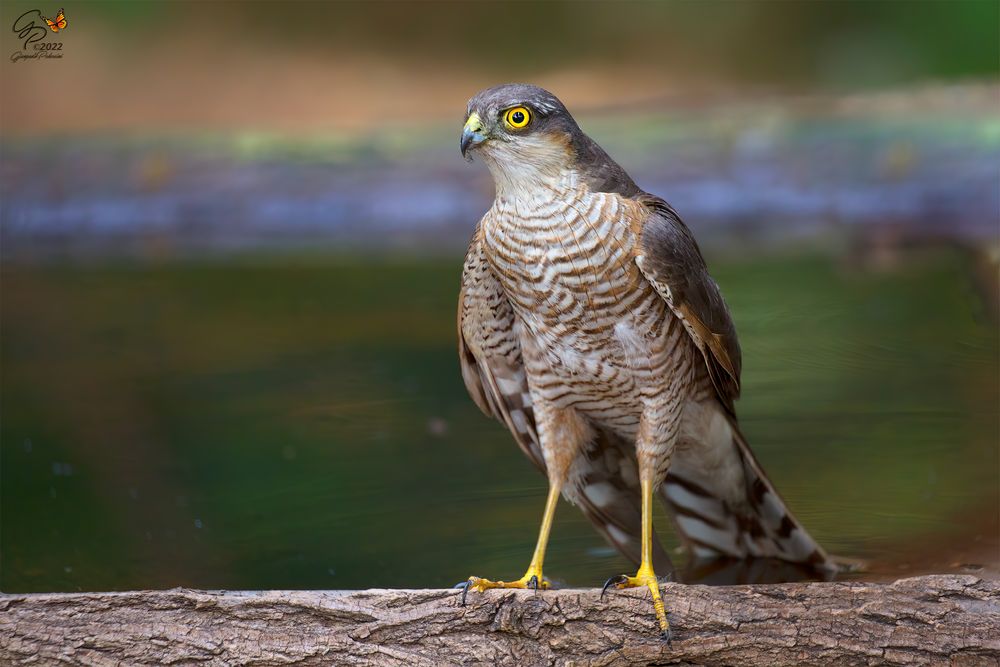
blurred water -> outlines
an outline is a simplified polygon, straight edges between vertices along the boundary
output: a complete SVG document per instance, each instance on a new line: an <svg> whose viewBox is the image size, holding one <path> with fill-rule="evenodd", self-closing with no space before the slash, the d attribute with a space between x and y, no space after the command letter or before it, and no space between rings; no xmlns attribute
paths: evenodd
<svg viewBox="0 0 1000 667"><path fill-rule="evenodd" d="M464 250L469 224L480 217L491 199L492 185L484 166L464 163L457 149L458 126L451 121L422 128L386 127L357 137L326 134L301 139L277 134L233 133L205 135L107 137L99 135L4 140L5 167L0 173L0 236L6 257L27 258L90 255L184 256L193 250L212 252L311 246ZM649 191L666 197L684 217L715 235L734 234L766 245L847 230L863 238L888 233L905 238L993 239L1000 196L996 175L1000 159L1000 131L990 103L942 112L916 97L908 114L887 114L880 108L859 113L836 111L848 103L842 99L797 103L745 102L702 109L635 109L580 117L582 126ZM995 85L934 89L947 100L965 93L996 99Z"/></svg>
<svg viewBox="0 0 1000 667"><path fill-rule="evenodd" d="M500 425L483 417L465 394L455 356L454 316L460 261L312 256L84 266L4 266L2 373L0 587L6 592L187 587L232 589L448 586L472 574L508 579L521 575L533 547L546 486ZM955 250L936 250L888 263L812 254L713 260L713 269L735 313L745 356L744 397L738 407L747 435L791 507L831 553L869 561L867 576L879 578L923 571L997 570L998 451L997 330L975 288L969 259ZM557 513L546 574L566 584L593 585L630 567L606 546L576 509L563 502Z"/></svg>

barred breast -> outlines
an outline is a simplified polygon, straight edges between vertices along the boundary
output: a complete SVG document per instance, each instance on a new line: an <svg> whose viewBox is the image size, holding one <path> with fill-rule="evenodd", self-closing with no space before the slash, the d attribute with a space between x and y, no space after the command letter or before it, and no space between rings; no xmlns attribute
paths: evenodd
<svg viewBox="0 0 1000 667"><path fill-rule="evenodd" d="M570 178L551 185L540 185L516 198L499 195L482 223L487 260L498 277L521 324L526 371L533 393L561 407L574 407L591 420L625 436L634 438L644 406L684 398L669 394L667 378L676 373L691 373L696 354L689 336L633 262L639 229L631 223L643 217L638 204L612 193L592 192Z"/></svg>

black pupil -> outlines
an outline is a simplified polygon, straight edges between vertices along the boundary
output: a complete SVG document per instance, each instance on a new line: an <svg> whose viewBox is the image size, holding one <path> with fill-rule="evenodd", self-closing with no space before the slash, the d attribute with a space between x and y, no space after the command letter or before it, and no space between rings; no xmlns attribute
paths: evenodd
<svg viewBox="0 0 1000 667"><path fill-rule="evenodd" d="M513 123L518 124L524 122L525 116L524 112L520 111L514 111L511 116Z"/></svg>

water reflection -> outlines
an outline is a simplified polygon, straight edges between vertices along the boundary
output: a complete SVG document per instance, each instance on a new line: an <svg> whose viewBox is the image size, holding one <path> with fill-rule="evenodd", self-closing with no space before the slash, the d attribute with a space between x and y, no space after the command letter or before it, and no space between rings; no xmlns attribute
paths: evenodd
<svg viewBox="0 0 1000 667"><path fill-rule="evenodd" d="M230 589L448 586L472 574L508 579L522 572L533 547L547 486L499 425L484 418L465 394L455 359L453 319L460 261L317 258L206 261L157 265L5 266L2 308L2 504L0 588L8 592L186 586ZM866 561L863 577L884 578L926 571L997 571L997 332L974 289L969 260L958 251L941 249L878 271L818 254L711 262L732 306L745 352L744 396L738 407L746 434L792 510L831 554ZM554 582L592 587L631 566L605 545L580 513L563 502L558 509L547 562ZM710 583L799 577L771 563L682 566L681 579ZM671 550L678 547L662 514L656 528Z"/></svg>
<svg viewBox="0 0 1000 667"><path fill-rule="evenodd" d="M816 569L804 564L797 564L770 558L731 559L725 558L716 559L694 559L678 572L676 578L683 583L713 585L725 585L759 583L773 583L803 581L828 581L834 579L837 574L849 574L847 569L842 573L835 573L829 570Z"/></svg>

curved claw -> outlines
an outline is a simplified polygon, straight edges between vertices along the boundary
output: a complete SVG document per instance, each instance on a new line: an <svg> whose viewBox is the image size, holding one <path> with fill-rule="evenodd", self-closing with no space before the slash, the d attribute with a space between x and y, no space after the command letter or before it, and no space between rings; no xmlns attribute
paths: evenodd
<svg viewBox="0 0 1000 667"><path fill-rule="evenodd" d="M603 600L606 592L610 587L621 584L627 583L628 579L627 575L616 575L609 578L605 583L602 589L600 599Z"/></svg>
<svg viewBox="0 0 1000 667"><path fill-rule="evenodd" d="M468 590L472 583L471 577L469 580L460 583L455 586L456 589L461 588L462 590L461 602L461 606L466 606L466 599Z"/></svg>
<svg viewBox="0 0 1000 667"><path fill-rule="evenodd" d="M533 589L537 593L539 586L539 580L537 575L532 575L526 584L527 588Z"/></svg>
<svg viewBox="0 0 1000 667"><path fill-rule="evenodd" d="M661 632L660 636L661 640L665 640L667 642L668 646L672 646L672 632L669 628Z"/></svg>

